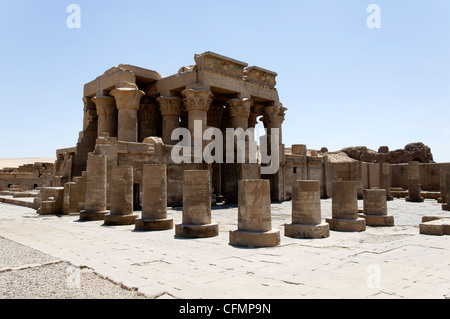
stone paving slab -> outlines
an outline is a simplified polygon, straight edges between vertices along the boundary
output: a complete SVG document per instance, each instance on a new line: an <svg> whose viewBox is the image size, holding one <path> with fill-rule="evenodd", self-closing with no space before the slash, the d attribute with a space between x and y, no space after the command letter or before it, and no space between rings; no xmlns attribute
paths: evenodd
<svg viewBox="0 0 450 319"><path fill-rule="evenodd" d="M103 226L103 222L78 222L78 216L38 216L33 209L0 203L0 236L38 250L54 258L92 269L103 277L138 291L150 298L215 298L219 299L236 298L266 298L270 299L287 298L443 298L450 293L450 240L448 236L441 237L421 235L418 228L423 216L449 216L435 200L426 200L422 203L408 203L401 199L388 202L388 213L395 217L396 226L387 228L367 228L366 232L356 233L330 232L330 237L323 239L297 239L284 236L284 224L291 222L291 202L272 204L272 227L281 230L281 246L255 249L233 247L228 244L230 230L237 230L237 207L217 207L212 210L212 219L220 225L218 237L199 239L185 239L175 238L175 230L156 232L134 232L134 226ZM321 201L323 219L331 216L331 199ZM168 209L168 217L174 219L174 224L180 223L182 218L181 209Z"/></svg>

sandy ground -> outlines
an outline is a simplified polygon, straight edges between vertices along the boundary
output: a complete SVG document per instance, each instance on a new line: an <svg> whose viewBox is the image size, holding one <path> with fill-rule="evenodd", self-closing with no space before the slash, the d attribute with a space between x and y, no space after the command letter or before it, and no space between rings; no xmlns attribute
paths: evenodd
<svg viewBox="0 0 450 319"><path fill-rule="evenodd" d="M7 167L8 168L16 168L22 165L29 164L34 164L35 162L52 163L57 159L55 158L37 158L7 159L1 159L0 157L0 169Z"/></svg>

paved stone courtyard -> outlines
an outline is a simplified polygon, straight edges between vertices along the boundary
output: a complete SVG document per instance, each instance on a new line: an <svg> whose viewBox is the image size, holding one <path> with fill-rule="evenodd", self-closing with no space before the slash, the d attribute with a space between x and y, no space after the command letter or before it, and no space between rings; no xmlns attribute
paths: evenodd
<svg viewBox="0 0 450 319"><path fill-rule="evenodd" d="M219 237L203 239L180 239L174 237L174 230L158 232L134 232L134 226L103 226L103 222L79 222L79 215L39 217L33 209L0 203L0 235L2 244L10 241L40 252L45 258L37 258L37 264L70 265L90 269L98 276L148 298L188 298L192 299L261 298L273 299L332 298L431 298L441 299L450 296L450 238L419 235L419 224L423 215L446 215L435 200L427 200L423 203L407 203L403 198L388 202L388 213L395 217L395 227L385 228L368 227L364 233L344 233L332 231L328 239L296 239L285 237L283 224L291 222L291 202L272 204L272 226L281 230L281 245L277 247L253 249L229 246L229 230L237 230L237 207L221 206L213 208L211 221L219 223ZM168 217L173 218L175 224L181 223L182 209L177 208L168 210ZM321 201L323 219L331 216L331 199ZM2 264L0 271L0 278L11 275ZM24 264L29 257L26 253L16 256ZM0 298L10 298L14 292L10 291ZM85 280L91 277L81 276L81 286ZM63 275L60 280L66 282Z"/></svg>

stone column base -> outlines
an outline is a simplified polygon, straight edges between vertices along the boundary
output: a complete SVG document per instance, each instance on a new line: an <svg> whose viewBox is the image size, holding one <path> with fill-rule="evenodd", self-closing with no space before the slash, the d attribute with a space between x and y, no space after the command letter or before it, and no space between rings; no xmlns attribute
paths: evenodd
<svg viewBox="0 0 450 319"><path fill-rule="evenodd" d="M419 226L420 234L427 235L432 235L439 236L450 235L450 219L440 219L438 220L434 220L423 223L422 222Z"/></svg>
<svg viewBox="0 0 450 319"><path fill-rule="evenodd" d="M443 204L442 206L442 210L446 211L450 211L450 204Z"/></svg>
<svg viewBox="0 0 450 319"><path fill-rule="evenodd" d="M421 198L415 198L407 197L404 199L408 202L424 202L424 198L420 197Z"/></svg>
<svg viewBox="0 0 450 319"><path fill-rule="evenodd" d="M387 201L393 201L394 199L394 197L392 196L388 196L387 199Z"/></svg>
<svg viewBox="0 0 450 319"><path fill-rule="evenodd" d="M329 222L330 230L336 231L349 232L361 232L366 230L366 223L365 219L361 218L356 218L358 219L325 219L328 224Z"/></svg>
<svg viewBox="0 0 450 319"><path fill-rule="evenodd" d="M360 217L365 219L366 220L366 224L367 226L376 227L390 227L394 226L394 218L393 216L383 215L366 215L362 214Z"/></svg>
<svg viewBox="0 0 450 319"><path fill-rule="evenodd" d="M436 199L437 203L441 203L441 204L446 202L441 198L438 198Z"/></svg>
<svg viewBox="0 0 450 319"><path fill-rule="evenodd" d="M103 224L110 226L132 225L134 225L138 216L133 214L134 215L114 215L108 214L110 215L106 215L104 221L106 222Z"/></svg>
<svg viewBox="0 0 450 319"><path fill-rule="evenodd" d="M135 230L142 231L161 231L173 229L173 219L137 219L135 222Z"/></svg>
<svg viewBox="0 0 450 319"><path fill-rule="evenodd" d="M241 231L237 230L235 231L230 231L229 236L229 245L248 247L257 248L278 246L280 243L280 230L273 230L265 232L255 232Z"/></svg>
<svg viewBox="0 0 450 319"><path fill-rule="evenodd" d="M81 210L79 220L84 221L102 221L105 219L105 215L109 214L109 211L90 212L82 211Z"/></svg>
<svg viewBox="0 0 450 319"><path fill-rule="evenodd" d="M285 236L295 238L304 238L308 239L319 238L326 238L330 236L329 232L330 228L328 223L322 223L317 225L295 224L285 224Z"/></svg>
<svg viewBox="0 0 450 319"><path fill-rule="evenodd" d="M185 224L178 224L175 228L175 233L176 237L191 238L202 238L213 237L218 236L219 231L218 228L218 224L193 225Z"/></svg>

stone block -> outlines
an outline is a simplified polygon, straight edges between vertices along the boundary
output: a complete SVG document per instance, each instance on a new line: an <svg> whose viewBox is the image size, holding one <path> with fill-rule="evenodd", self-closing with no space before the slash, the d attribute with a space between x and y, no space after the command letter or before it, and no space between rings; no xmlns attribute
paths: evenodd
<svg viewBox="0 0 450 319"><path fill-rule="evenodd" d="M322 223L321 218L320 193L320 181L296 181L293 183L292 200L292 224L285 224L285 236L296 238L324 238L329 237L329 225L326 223Z"/></svg>
<svg viewBox="0 0 450 319"><path fill-rule="evenodd" d="M218 225L211 222L211 175L209 170L185 170L183 178L183 209L182 224L176 225L175 228L175 235L178 237L193 238L201 238L218 236Z"/></svg>
<svg viewBox="0 0 450 319"><path fill-rule="evenodd" d="M229 235L230 235L229 241L230 245L238 246L242 246L251 248L255 248L272 247L276 246L280 244L280 230L272 230L264 232L257 232L243 231L237 230L235 231L230 231Z"/></svg>
<svg viewBox="0 0 450 319"><path fill-rule="evenodd" d="M393 216L381 215L361 215L361 218L363 218L366 220L366 224L367 226L376 227L390 227L394 226L394 218Z"/></svg>
<svg viewBox="0 0 450 319"><path fill-rule="evenodd" d="M285 236L295 238L303 238L307 239L320 238L326 238L330 236L330 227L328 223L323 223L319 224L310 225L302 224L285 224Z"/></svg>
<svg viewBox="0 0 450 319"><path fill-rule="evenodd" d="M159 231L173 229L173 220L167 218L167 172L166 165L153 164L149 164L144 166L143 171L143 185L142 212L142 219L136 220L136 230L145 231Z"/></svg>
<svg viewBox="0 0 450 319"><path fill-rule="evenodd" d="M137 215L133 214L133 167L129 166L118 166L112 168L112 182L111 189L112 193L111 200L111 207L110 214L105 216L105 225L115 226L118 225L131 225L135 223Z"/></svg>
<svg viewBox="0 0 450 319"><path fill-rule="evenodd" d="M271 216L270 183L268 180L257 179L255 180L238 180L238 229L235 231L230 231L229 238L229 244L232 245L248 247L272 247L280 244L280 231L272 229Z"/></svg>
<svg viewBox="0 0 450 319"><path fill-rule="evenodd" d="M366 221L358 216L358 201L357 182L352 181L332 182L332 219L326 219L326 221L330 226L330 230L346 232L361 232L366 230Z"/></svg>
<svg viewBox="0 0 450 319"><path fill-rule="evenodd" d="M366 230L366 222L364 218L358 218L354 219L326 219L326 221L329 225L330 226L330 230L336 231L347 232L361 232Z"/></svg>

